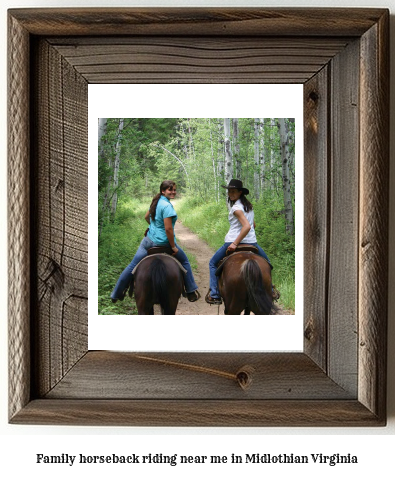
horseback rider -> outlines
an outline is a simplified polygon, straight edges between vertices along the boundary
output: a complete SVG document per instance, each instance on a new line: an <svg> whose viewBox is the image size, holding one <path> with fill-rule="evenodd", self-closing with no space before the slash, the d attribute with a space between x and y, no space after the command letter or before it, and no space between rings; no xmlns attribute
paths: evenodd
<svg viewBox="0 0 395 478"><path fill-rule="evenodd" d="M227 186L221 186L228 190L228 201L230 208L228 219L230 226L229 230L225 237L225 242L223 246L217 250L209 262L210 280L209 289L205 298L205 301L210 304L221 304L222 302L218 287L218 279L216 272L219 262L226 256L227 251L234 252L239 244L247 244L256 247L259 255L263 257L271 266L270 261L263 249L258 245L255 232L255 226L253 206L246 197L249 193L248 189L243 187L243 182L237 179L232 179Z"/></svg>
<svg viewBox="0 0 395 478"><path fill-rule="evenodd" d="M159 189L160 192L153 198L149 209L145 215L145 219L149 225L149 227L132 261L124 270L121 274L111 294L111 298L114 303L118 300L123 300L133 278L132 272L139 262L148 255L148 249L159 246L169 246L173 252L173 255L181 264L185 268L187 272L184 276L185 289L187 297L190 302L194 302L200 298L198 287L195 282L189 261L185 253L176 242L174 231L174 226L177 219L177 214L170 200L175 198L176 192L176 182L167 180L162 182Z"/></svg>

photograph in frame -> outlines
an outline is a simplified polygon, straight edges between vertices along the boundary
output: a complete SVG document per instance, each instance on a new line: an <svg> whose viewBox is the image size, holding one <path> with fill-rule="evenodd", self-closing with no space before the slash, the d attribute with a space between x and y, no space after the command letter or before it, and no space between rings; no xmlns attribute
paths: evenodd
<svg viewBox="0 0 395 478"><path fill-rule="evenodd" d="M105 179L105 187L102 186L97 213L93 206L90 210L90 236L94 237L98 229L103 276L101 285L97 281L96 245L90 240L90 297L95 297L96 289L106 290L106 295L99 291L100 303L98 314L94 308L94 299L90 301L89 338L89 349L132 350L282 350L296 351L302 349L303 247L303 171L299 158L303 158L303 94L302 85L251 85L248 90L242 85L89 85L90 146L91 150L89 180L90 202L94 206L99 173L94 164L97 149L98 115L105 112L108 129L107 156L115 157L119 137L123 138L125 147L118 152L123 155L125 182L129 181L130 186L124 186L125 207L121 200L118 215L126 215L131 203L140 208L140 216L133 222L126 216L124 227L116 219L105 218L106 224L115 224L103 229L103 218L99 219L105 200L108 204L107 215L112 210L107 191L109 177L113 182L113 169ZM214 207L224 215L222 241L226 234L228 212L224 184L224 145L224 119L213 118L213 114L230 109L241 118L237 120L241 143L239 175L243 166L254 199L262 191L263 174L254 174L254 154L259 155L259 145L254 144L254 135L260 143L261 159L266 153L267 199L275 204L267 217L283 242L294 245L296 232L297 260L297 279L293 276L295 268L294 249L286 258L283 274L296 284L296 293L290 297L288 310L280 305L275 309L276 317L244 317L241 326L240 319L234 315L224 317L224 306L218 307L206 304L204 299L209 283L209 262L215 250L183 226L189 218L175 224L176 238L181 228L187 241L197 241L186 243L188 253L193 247L197 257L192 256L202 294L201 300L191 304L184 297L180 298L175 317L157 318L146 315L140 321L134 302L127 293L119 308L110 301L109 273L112 257L121 255L117 247L130 251L131 259L141 240L148 224L143 220L154 193L145 197L145 208L141 209L142 197L147 189L150 174L155 180L153 192L158 186L157 174L166 179L167 170L173 171L173 177L179 178L176 204L182 204L183 191L188 191L203 173L209 182L217 178L210 194L215 195ZM291 128L290 134L292 189L298 200L293 199L292 214L296 225L294 233L287 237L284 213L284 193L282 187L280 124L288 126L288 120ZM156 138L156 124L175 133L169 144L146 139L149 134ZM184 142L193 127L196 132L193 147L194 158L188 156ZM143 168L150 162L151 169L146 168L146 178L134 177L136 170L128 171L131 166ZM128 112L151 114L147 119L118 118ZM268 118L247 118L261 104ZM188 114L193 118L166 118L168 112ZM201 184L201 192L195 185L195 194L206 194L208 203L208 185ZM139 224L139 231L132 249L133 224ZM241 338L240 327L245 330L255 330L245 339ZM106 156L100 170L105 172L109 162ZM133 162L129 157L133 155L146 155ZM211 221L210 226L215 236L217 224ZM205 112L211 113L212 118L199 118ZM134 143L139 135L141 153ZM112 290L118 277L113 273ZM214 157L213 136L217 140ZM260 188L254 196L253 185ZM127 266L123 256L119 264ZM229 119L233 131L235 120ZM267 235L271 233L270 227L266 225ZM299 311L295 318L295 302ZM271 250L276 252L276 246L272 243ZM141 131L145 123L148 132ZM191 316L186 323L184 315ZM217 174L212 170L214 161ZM231 107L226 105L232 97ZM294 202L300 206L296 212ZM118 132L121 123L122 135ZM123 269L118 265L118 274ZM160 314L159 305L155 314ZM278 118L279 114L288 119ZM261 197L262 208L265 200Z"/></svg>

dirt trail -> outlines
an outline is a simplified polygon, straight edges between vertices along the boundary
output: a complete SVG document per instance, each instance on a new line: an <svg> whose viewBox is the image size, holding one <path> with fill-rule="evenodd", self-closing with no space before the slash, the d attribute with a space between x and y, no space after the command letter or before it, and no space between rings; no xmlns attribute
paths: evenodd
<svg viewBox="0 0 395 478"><path fill-rule="evenodd" d="M193 233L178 219L175 225L175 233L177 241L183 250L195 256L197 263L197 271L194 271L195 282L197 283L201 297L197 302L189 302L187 298L181 297L176 313L176 315L218 315L216 314L224 315L224 306L210 305L206 303L204 299L209 287L209 272L208 263L215 251L213 250L195 234Z"/></svg>
<svg viewBox="0 0 395 478"><path fill-rule="evenodd" d="M224 315L224 305L211 305L207 304L204 299L209 287L209 270L208 263L215 251L208 246L205 242L192 232L178 219L175 225L175 234L178 242L184 251L189 253L195 256L197 263L197 271L194 271L195 282L197 283L201 297L197 302L189 302L187 298L181 297L177 308L176 315ZM279 308L276 315L288 315L292 312Z"/></svg>

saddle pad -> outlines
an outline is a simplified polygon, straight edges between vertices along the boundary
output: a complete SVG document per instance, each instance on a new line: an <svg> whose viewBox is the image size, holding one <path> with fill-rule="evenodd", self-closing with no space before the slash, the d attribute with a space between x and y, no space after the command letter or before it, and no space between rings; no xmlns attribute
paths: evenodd
<svg viewBox="0 0 395 478"><path fill-rule="evenodd" d="M250 251L240 251L238 252L233 252L233 253L229 255L224 257L219 263L217 269L215 273L215 275L219 277L222 272L223 267L225 263L231 256L239 254L242 252L247 252L252 255L254 254Z"/></svg>
<svg viewBox="0 0 395 478"><path fill-rule="evenodd" d="M186 274L187 272L187 271L176 258L172 256L165 253L157 253L159 254L154 254L148 255L141 260L135 267L132 272L132 274L135 274L135 272L141 263L145 260L154 256L159 255L165 256L170 258L175 261L183 273Z"/></svg>
<svg viewBox="0 0 395 478"><path fill-rule="evenodd" d="M229 255L224 257L219 263L215 273L215 275L219 277L222 272L223 267L226 261L233 255L239 254L242 253L246 253L246 252L251 255L257 255L251 251L236 251ZM262 257L262 259L264 259L270 266L272 270L273 268L273 267L266 259Z"/></svg>

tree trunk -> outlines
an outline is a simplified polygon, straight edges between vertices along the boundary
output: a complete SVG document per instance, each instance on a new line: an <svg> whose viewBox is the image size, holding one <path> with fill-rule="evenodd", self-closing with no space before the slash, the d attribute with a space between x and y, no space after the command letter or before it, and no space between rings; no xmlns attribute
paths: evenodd
<svg viewBox="0 0 395 478"><path fill-rule="evenodd" d="M103 138L107 131L107 118L99 118L98 123L98 136L99 156L99 162L105 160L104 143ZM107 184L106 192L103 199L103 203L101 204L102 212L101 221L100 219L99 238L100 238L104 222L104 217L105 209L107 205L109 189Z"/></svg>
<svg viewBox="0 0 395 478"><path fill-rule="evenodd" d="M214 186L214 190L215 194L216 202L219 202L219 193L218 188L219 190L219 185L217 175L217 165L215 164L214 151L213 137L212 136L211 121L209 117L208 121L210 134L210 138L211 154L213 170Z"/></svg>
<svg viewBox="0 0 395 478"><path fill-rule="evenodd" d="M230 132L230 118L224 118L224 133L225 137L224 141L225 159L225 181L227 185L232 178L233 174L232 153L231 149Z"/></svg>
<svg viewBox="0 0 395 478"><path fill-rule="evenodd" d="M224 166L225 160L224 162L223 147L223 141L222 141L224 134L224 125L222 121L218 121L218 145L217 158L217 162L218 194L218 202L220 201L221 195L221 184L224 180Z"/></svg>
<svg viewBox="0 0 395 478"><path fill-rule="evenodd" d="M238 118L233 118L232 122L233 124L233 134L234 156L234 161L236 169L236 178L241 179L241 167L240 154L239 133L239 122Z"/></svg>
<svg viewBox="0 0 395 478"><path fill-rule="evenodd" d="M281 155L282 163L282 171L284 206L286 225L286 232L289 236L294 234L294 217L293 213L290 180L290 174L289 165L291 160L291 156L288 132L288 124L284 118L278 119L278 124L280 136Z"/></svg>
<svg viewBox="0 0 395 478"><path fill-rule="evenodd" d="M275 131L276 123L275 118L271 118L270 121L270 175L271 179L270 183L270 187L271 191L276 189L277 181L277 176L276 167L274 142L275 138Z"/></svg>
<svg viewBox="0 0 395 478"><path fill-rule="evenodd" d="M192 132L191 124L191 120L189 117L188 122L188 127L189 143L189 147L191 160L195 163L195 153L193 137Z"/></svg>
<svg viewBox="0 0 395 478"><path fill-rule="evenodd" d="M260 132L259 128L260 122L259 118L255 118L254 121L254 193L256 200L259 200L260 194L260 180L259 173L260 169L259 146L259 132Z"/></svg>
<svg viewBox="0 0 395 478"><path fill-rule="evenodd" d="M124 123L124 119L120 117L118 131L118 135L116 147L116 151L114 164L113 185L113 192L111 212L111 217L114 218L116 212L118 197L117 191L119 183L119 176L120 162L121 148L122 134Z"/></svg>
<svg viewBox="0 0 395 478"><path fill-rule="evenodd" d="M265 119L261 117L260 122L260 160L259 158L260 166L260 180L261 178L260 185L261 191L264 191L266 187L266 151L267 147L266 144Z"/></svg>
<svg viewBox="0 0 395 478"><path fill-rule="evenodd" d="M225 181L226 185L228 185L233 175L233 169L232 156L230 136L230 118L224 118L224 131L225 139L224 137L225 160ZM227 202L228 211L230 208L229 202Z"/></svg>
<svg viewBox="0 0 395 478"><path fill-rule="evenodd" d="M98 142L100 146L102 145L102 138L105 134L107 130L107 118L99 118L98 123ZM103 152L103 148L101 147L101 155Z"/></svg>

